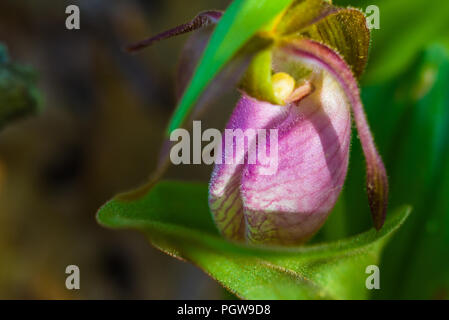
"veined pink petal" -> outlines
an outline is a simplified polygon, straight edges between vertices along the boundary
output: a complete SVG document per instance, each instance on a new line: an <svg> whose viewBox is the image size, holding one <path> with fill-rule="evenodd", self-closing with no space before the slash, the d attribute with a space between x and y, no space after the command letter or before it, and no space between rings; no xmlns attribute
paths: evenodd
<svg viewBox="0 0 449 320"><path fill-rule="evenodd" d="M209 202L210 208L214 216L214 220L218 228L226 238L236 240L243 240L245 237L245 223L240 189L242 174L245 167L248 149L235 148L231 164L226 154L227 147L225 141L226 137L224 133L222 147L222 159L221 164L216 164L213 171L210 183L209 192ZM288 110L284 107L258 101L247 96L243 95L236 107L226 128L227 129L264 129L272 126L276 126L288 117ZM247 146L252 145L256 142L253 136L247 140Z"/></svg>
<svg viewBox="0 0 449 320"><path fill-rule="evenodd" d="M315 233L324 222L328 214L334 205L343 184L347 170L351 123L349 106L342 90L335 90L336 84L332 77L318 75L314 83L315 89L313 93L298 102L284 107L258 101L245 95L238 104L226 128L231 129L276 129L278 134L277 170L270 175L263 171L269 165L258 162L253 164L248 163L248 150L238 150L237 159L245 158L245 164L218 164L214 169L210 185L210 207L218 228L226 237L236 240L245 240L252 243L295 244L303 242ZM270 144L265 152L271 157L275 157L274 150ZM223 150L228 147L223 142ZM223 152L223 163L225 159L225 152ZM256 144L252 139L250 143Z"/></svg>
<svg viewBox="0 0 449 320"><path fill-rule="evenodd" d="M321 227L335 204L345 180L348 165L348 161L351 126L350 110L346 96L331 76L324 74L314 81L315 91L310 95L296 103L288 105L289 115L278 128L278 170L273 176L260 174L261 165L247 165L247 171L242 175L241 192L246 222L246 238L253 243L265 243L289 245L305 242Z"/></svg>
<svg viewBox="0 0 449 320"><path fill-rule="evenodd" d="M374 225L377 230L381 229L385 221L388 202L388 179L384 165L375 145L363 108L357 83L350 69L341 57L335 52L324 45L314 41L306 39L302 39L297 41L286 44L283 49L286 53L297 57L302 62L311 64L328 71L337 81L346 94L350 103L353 113L359 137L366 160L366 186L371 213Z"/></svg>
<svg viewBox="0 0 449 320"><path fill-rule="evenodd" d="M218 228L226 238L252 243L292 245L302 243L310 238L322 225L335 204L343 186L348 166L352 108L367 162L368 193L376 229L381 227L385 215L388 186L384 167L375 147L363 110L356 81L349 68L342 58L326 46L310 40L301 40L279 48L292 59L312 69L310 80L314 88L311 94L284 107L262 102L244 95L238 104L228 124L226 129L258 129L277 130L277 154L270 138L267 148L270 157L276 154L278 162L275 171L270 175L266 175L267 163L252 163L247 160L255 149L236 149L236 158L245 160L244 164L219 163L214 169L210 185L210 207ZM255 137L250 137L249 145L261 146ZM234 148L223 141L223 162L227 148Z"/></svg>

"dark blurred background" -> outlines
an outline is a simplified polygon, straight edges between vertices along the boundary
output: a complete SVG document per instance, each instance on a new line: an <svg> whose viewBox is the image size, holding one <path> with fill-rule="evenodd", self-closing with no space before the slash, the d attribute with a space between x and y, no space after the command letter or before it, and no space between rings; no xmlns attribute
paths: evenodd
<svg viewBox="0 0 449 320"><path fill-rule="evenodd" d="M177 60L186 36L163 42L137 55L130 55L122 50L123 46L186 21L205 9L226 9L227 0L197 0L193 1L171 0L159 1L115 0L51 1L1 0L0 5L0 41L8 47L11 59L18 63L33 66L38 76L38 88L42 96L42 111L37 117L30 116L7 127L0 132L0 298L14 299L117 298L183 299L220 298L223 290L195 267L166 256L150 246L144 236L133 232L107 230L95 221L96 210L116 193L134 188L145 181L155 166L166 123L176 103L174 82ZM65 267L71 264L79 265L81 272L81 290L68 291L65 287ZM79 5L81 12L81 30L67 30L65 26L65 7L71 4Z"/></svg>

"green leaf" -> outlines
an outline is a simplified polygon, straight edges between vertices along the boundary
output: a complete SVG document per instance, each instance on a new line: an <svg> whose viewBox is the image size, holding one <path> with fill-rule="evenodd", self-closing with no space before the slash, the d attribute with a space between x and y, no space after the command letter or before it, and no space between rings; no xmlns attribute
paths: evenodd
<svg viewBox="0 0 449 320"><path fill-rule="evenodd" d="M9 61L9 57L8 54L7 49L4 45L0 43L0 64L3 64L8 62Z"/></svg>
<svg viewBox="0 0 449 320"><path fill-rule="evenodd" d="M195 103L210 82L224 66L251 37L268 24L292 2L292 0L235 0L228 8L220 20L212 35L209 43L194 73L193 77L181 99L168 127L169 132L181 126Z"/></svg>
<svg viewBox="0 0 449 320"><path fill-rule="evenodd" d="M0 46L0 130L6 124L11 121L26 115L35 113L38 109L39 103L39 96L35 86L36 78L34 71L29 68L9 62L6 47Z"/></svg>
<svg viewBox="0 0 449 320"><path fill-rule="evenodd" d="M416 299L449 298L449 186L449 94L447 90L449 83L449 54L447 48L438 44L429 46L419 54L408 70L390 81L379 85L367 86L362 89L362 97L380 153L383 155L390 181L390 205L394 207L402 203L409 203L414 207L414 213L392 242L387 247L382 260L383 288L374 296L383 299ZM343 194L347 211L346 228L351 235L368 227L369 222L362 213L368 210L367 205L363 201L363 191L359 187L364 181L363 159L359 146L354 143L351 152L351 164Z"/></svg>
<svg viewBox="0 0 449 320"><path fill-rule="evenodd" d="M154 246L175 257L192 262L239 297L249 299L361 299L367 297L368 291L365 286L365 269L368 265L377 264L381 250L390 237L406 219L410 211L408 207L402 208L390 216L381 231L377 232L373 229L355 237L330 243L293 248L267 248L253 247L229 242L220 236L213 223L208 207L208 194L207 185L178 182L160 182L143 196L141 191L117 197L106 204L99 210L97 218L100 223L110 228L134 228L144 232Z"/></svg>

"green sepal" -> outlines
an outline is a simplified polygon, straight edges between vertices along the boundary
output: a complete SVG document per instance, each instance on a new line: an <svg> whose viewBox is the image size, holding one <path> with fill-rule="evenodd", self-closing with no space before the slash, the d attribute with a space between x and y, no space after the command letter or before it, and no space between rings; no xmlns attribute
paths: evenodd
<svg viewBox="0 0 449 320"><path fill-rule="evenodd" d="M357 78L361 76L367 63L370 43L370 32L366 25L365 15L357 9L347 8L349 9L340 9L326 16L315 23L301 30L300 33L304 37L324 43L339 53L350 67Z"/></svg>
<svg viewBox="0 0 449 320"><path fill-rule="evenodd" d="M324 1L320 0L296 0L286 11L284 15L277 25L276 28L276 33L280 35L287 35L297 33L301 30L317 21L323 16L333 11L336 11L337 9L328 3Z"/></svg>
<svg viewBox="0 0 449 320"><path fill-rule="evenodd" d="M367 28L365 15L360 10L352 8L342 8L336 7L322 0L299 0L292 4L278 24L275 31L278 36L287 37L296 37L301 36L324 43L339 53L351 67L357 78L359 78L363 72L367 62L370 42L370 30Z"/></svg>

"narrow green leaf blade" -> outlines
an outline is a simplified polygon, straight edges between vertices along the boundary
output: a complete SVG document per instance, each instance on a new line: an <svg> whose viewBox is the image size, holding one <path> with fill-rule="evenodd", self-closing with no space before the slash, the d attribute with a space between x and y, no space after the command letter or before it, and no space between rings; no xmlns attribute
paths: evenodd
<svg viewBox="0 0 449 320"><path fill-rule="evenodd" d="M199 64L196 69L193 77L180 101L168 127L169 132L181 126L183 122L207 85L221 69L244 44L258 31L270 22L290 4L293 0L235 0L228 8L221 19L213 33L210 41Z"/></svg>

